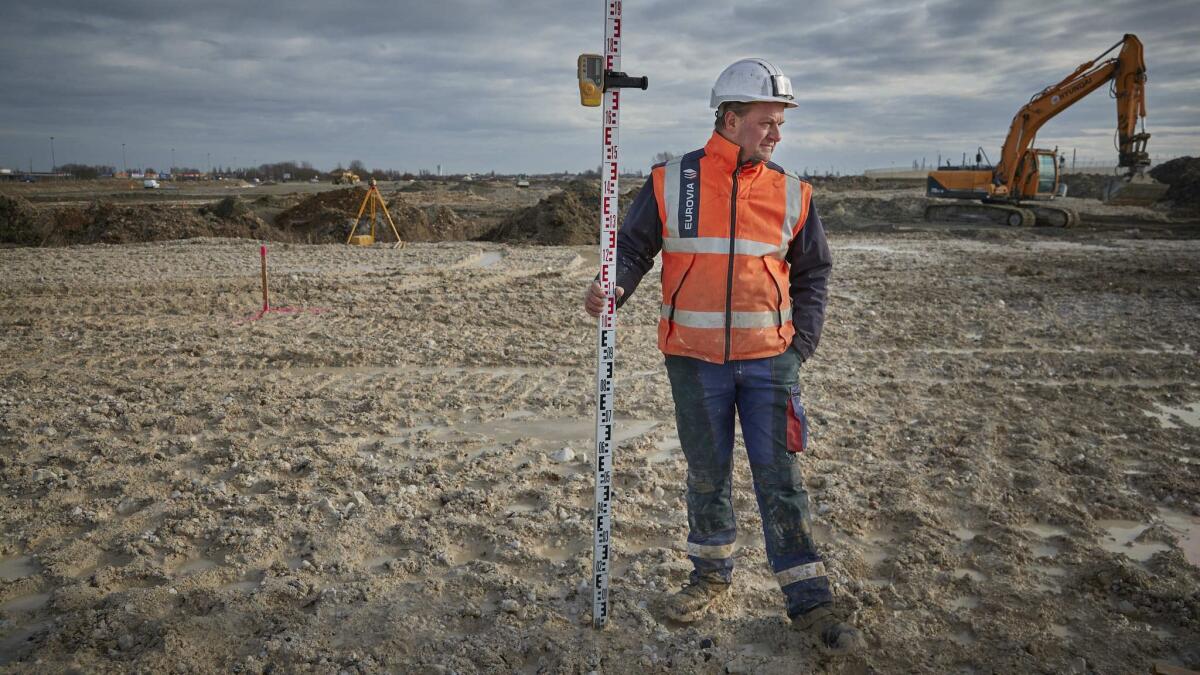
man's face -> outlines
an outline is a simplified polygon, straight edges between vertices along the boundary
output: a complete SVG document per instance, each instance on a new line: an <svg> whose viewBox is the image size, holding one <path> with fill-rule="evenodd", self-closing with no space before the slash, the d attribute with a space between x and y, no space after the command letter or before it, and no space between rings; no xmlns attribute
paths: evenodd
<svg viewBox="0 0 1200 675"><path fill-rule="evenodd" d="M765 162L770 160L776 145L781 139L781 127L784 123L785 103L758 102L752 104L744 116L739 118L735 115L727 115L726 128L726 137L740 147L739 164L752 160Z"/></svg>

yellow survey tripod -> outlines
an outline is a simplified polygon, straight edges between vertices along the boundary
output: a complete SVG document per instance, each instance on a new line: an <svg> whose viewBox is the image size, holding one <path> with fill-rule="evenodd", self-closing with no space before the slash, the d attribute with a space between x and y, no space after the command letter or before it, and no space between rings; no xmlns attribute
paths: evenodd
<svg viewBox="0 0 1200 675"><path fill-rule="evenodd" d="M392 248L399 248L405 246L378 190L375 178L370 178L368 190L359 209L349 236L346 243L363 246L369 246L375 244L375 231L377 219L377 214L381 211L386 218L396 239ZM357 235L355 234L369 205L370 209L370 234Z"/></svg>

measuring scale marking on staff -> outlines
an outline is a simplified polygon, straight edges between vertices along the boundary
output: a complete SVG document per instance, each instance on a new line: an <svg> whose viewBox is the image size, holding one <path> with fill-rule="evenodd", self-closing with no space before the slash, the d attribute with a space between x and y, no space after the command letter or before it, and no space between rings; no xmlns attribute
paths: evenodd
<svg viewBox="0 0 1200 675"><path fill-rule="evenodd" d="M605 0L605 55L581 54L577 62L579 87L582 106L599 107L603 96L604 108L602 116L602 169L600 258L601 267L598 281L606 294L606 301L599 316L597 340L597 384L593 572L593 628L604 628L610 613L608 596L611 567L613 412L616 311L615 282L616 235L619 223L618 188L619 89L636 87L645 90L648 85L647 77L630 77L619 71L622 3L618 0Z"/></svg>

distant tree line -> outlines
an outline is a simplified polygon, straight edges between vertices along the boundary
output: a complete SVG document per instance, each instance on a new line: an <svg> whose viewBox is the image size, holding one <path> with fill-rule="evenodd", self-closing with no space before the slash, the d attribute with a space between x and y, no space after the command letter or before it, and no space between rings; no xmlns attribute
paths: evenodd
<svg viewBox="0 0 1200 675"><path fill-rule="evenodd" d="M115 167L104 165L87 165L71 163L60 165L56 168L59 173L66 173L77 179L94 179L104 176L112 176L115 172Z"/></svg>

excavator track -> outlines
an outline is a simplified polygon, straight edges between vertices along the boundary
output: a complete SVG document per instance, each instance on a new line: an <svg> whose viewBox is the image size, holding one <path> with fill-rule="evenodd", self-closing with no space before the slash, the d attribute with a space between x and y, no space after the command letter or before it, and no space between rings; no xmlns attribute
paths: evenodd
<svg viewBox="0 0 1200 675"><path fill-rule="evenodd" d="M1017 227L1033 227L1037 221L1034 212L1028 208L1005 204L974 202L931 202L925 207L925 219L930 222L980 222Z"/></svg>
<svg viewBox="0 0 1200 675"><path fill-rule="evenodd" d="M1078 226L1080 221L1078 213L1073 209L1062 207L1023 203L1021 207L1034 213L1037 227L1048 227L1071 228Z"/></svg>

